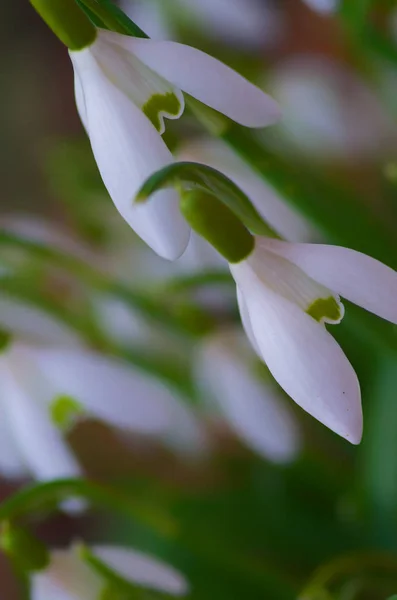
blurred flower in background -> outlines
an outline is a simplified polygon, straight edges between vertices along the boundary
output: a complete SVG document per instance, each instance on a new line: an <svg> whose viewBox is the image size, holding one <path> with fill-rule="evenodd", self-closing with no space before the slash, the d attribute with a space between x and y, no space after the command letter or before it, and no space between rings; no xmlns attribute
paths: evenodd
<svg viewBox="0 0 397 600"><path fill-rule="evenodd" d="M176 40L212 55L270 94L281 107L281 122L260 132L247 129L188 99L182 119L168 119L166 132L154 132L168 159L143 172L138 166L146 150L128 111L143 88L131 85L131 52L113 44L120 37L106 32L98 55L107 85L89 88L92 111L109 87L119 97L131 92L124 122L111 97L106 107L114 146L102 144L107 169L111 160L115 185L124 195L126 212L132 211L135 189L156 166L187 160L208 165L226 175L244 192L259 214L283 240L265 240L263 251L231 268L238 281L238 293L227 262L210 244L184 224L183 255L173 262L160 257L137 236L115 209L91 152L89 140L106 124L100 112L93 128L81 96L79 109L88 137L77 117L68 53L24 0L0 5L1 156L0 167L0 547L11 558L13 569L0 558L1 595L7 600L28 596L10 584L18 565L4 540L8 528L28 529L51 550L47 568L29 574L32 600L62 600L187 597L197 600L294 600L391 600L397 589L396 507L397 503L397 341L395 325L380 320L376 314L396 322L395 278L375 276L372 258L396 269L396 40L394 3L347 0L99 0L91 8L118 6L154 40ZM254 120L255 111L247 109L248 96L224 85L214 70L202 89L217 101L242 109L244 118ZM356 443L361 435L361 400L366 423L361 444L354 447L296 407L269 371L310 413ZM305 315L307 301L333 298L336 314ZM170 217L167 206L145 204L162 232ZM184 52L172 75L194 77ZM157 200L174 197L175 214L181 220L178 193L163 189ZM127 38L126 46L150 47L151 41ZM178 228L169 230L170 246L178 245ZM352 261L346 247L361 252L361 261ZM162 71L173 91L181 83ZM164 45L157 58L168 69ZM122 13L111 12L121 29ZM326 350L338 348L336 363ZM211 189L225 198L225 188ZM225 223L213 223L223 233Z"/></svg>

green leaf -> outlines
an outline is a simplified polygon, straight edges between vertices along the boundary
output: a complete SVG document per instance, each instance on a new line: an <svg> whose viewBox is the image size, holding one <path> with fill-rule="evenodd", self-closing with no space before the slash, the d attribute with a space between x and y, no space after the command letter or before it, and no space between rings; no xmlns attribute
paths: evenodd
<svg viewBox="0 0 397 600"><path fill-rule="evenodd" d="M141 38L149 38L125 13L110 0L78 0L80 5L85 11L87 15L93 17L94 25L101 21L103 26L110 30L123 34Z"/></svg>
<svg viewBox="0 0 397 600"><path fill-rule="evenodd" d="M137 585L121 576L117 573L103 561L96 556L86 545L82 544L77 547L77 551L80 558L107 583L106 584L101 596L100 600L160 600L169 596L159 592Z"/></svg>
<svg viewBox="0 0 397 600"><path fill-rule="evenodd" d="M58 505L71 497L85 499L95 506L112 511L141 522L150 528L160 533L165 537L171 539L175 537L177 530L176 522L167 514L149 511L146 506L142 506L136 501L119 493L113 489L100 485L84 479L63 479L29 486L19 491L3 502L0 506L0 521L13 521L29 516L33 513L45 513L56 509Z"/></svg>
<svg viewBox="0 0 397 600"><path fill-rule="evenodd" d="M169 165L151 175L145 182L137 193L136 202L145 202L152 194L161 189L172 187L181 190L200 190L214 195L222 202L255 234L273 237L279 237L272 228L264 221L243 191L226 176L214 168L194 162L177 162Z"/></svg>
<svg viewBox="0 0 397 600"><path fill-rule="evenodd" d="M361 482L374 524L380 537L386 537L386 542L395 535L391 532L391 523L396 523L395 512L397 501L397 405L396 400L397 376L396 359L395 355L386 355L382 354L375 381L372 387L367 409L366 433L363 443L363 462L361 472Z"/></svg>

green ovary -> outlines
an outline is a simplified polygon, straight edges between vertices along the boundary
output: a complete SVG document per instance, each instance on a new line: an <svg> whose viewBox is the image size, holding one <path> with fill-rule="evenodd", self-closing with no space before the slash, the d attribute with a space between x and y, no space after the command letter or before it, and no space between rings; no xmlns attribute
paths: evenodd
<svg viewBox="0 0 397 600"><path fill-rule="evenodd" d="M70 397L66 396L60 396L55 398L50 407L50 413L52 421L56 426L63 431L67 431L71 427L72 427L79 417L81 417L84 413L84 409L77 401Z"/></svg>
<svg viewBox="0 0 397 600"><path fill-rule="evenodd" d="M341 306L334 297L331 296L327 298L319 298L314 301L308 308L306 312L314 319L319 322L331 322L338 323L341 319L343 315L342 314Z"/></svg>
<svg viewBox="0 0 397 600"><path fill-rule="evenodd" d="M142 110L157 130L157 131L162 132L162 125L163 125L161 116L176 117L180 114L181 108L181 104L179 100L173 92L169 92L165 94L155 94L149 98L147 102L142 106Z"/></svg>

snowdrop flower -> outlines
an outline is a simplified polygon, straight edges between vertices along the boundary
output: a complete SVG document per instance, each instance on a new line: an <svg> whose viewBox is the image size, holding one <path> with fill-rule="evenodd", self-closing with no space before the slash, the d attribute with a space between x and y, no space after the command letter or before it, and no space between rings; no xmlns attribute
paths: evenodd
<svg viewBox="0 0 397 600"><path fill-rule="evenodd" d="M46 569L33 575L31 581L31 600L97 600L110 594L109 582L80 557L78 546L73 547L63 550L56 550L51 553L50 562ZM150 556L135 550L114 546L98 545L90 548L91 554L120 578L136 586L165 593L177 597L185 595L188 590L188 585L184 577L175 569Z"/></svg>
<svg viewBox="0 0 397 600"><path fill-rule="evenodd" d="M303 0L307 6L313 10L322 14L327 14L335 12L337 9L339 4L339 0Z"/></svg>
<svg viewBox="0 0 397 600"><path fill-rule="evenodd" d="M353 162L359 160L371 159L375 155L379 160L379 153L386 156L395 150L397 143L397 129L392 119L388 117L377 97L356 74L344 66L326 58L306 55L283 61L269 76L269 87L275 98L279 101L283 111L283 119L279 126L278 134L285 139L289 147L313 160L320 161L339 160Z"/></svg>
<svg viewBox="0 0 397 600"><path fill-rule="evenodd" d="M184 446L193 453L205 446L206 439L200 423L177 396L161 382L118 360L102 356L73 343L73 338L63 334L62 327L51 317L22 303L13 303L2 297L0 303L0 327L8 324L9 329L19 314L27 322L26 333L22 331L23 319L19 325L19 335L2 348L0 355L0 404L2 435L1 440L0 469L5 475L16 478L29 474L41 480L81 475L81 469L63 436L80 420L87 417L99 419L121 431L159 438L175 448ZM23 315L25 305L28 313ZM34 334L41 329L40 336Z"/></svg>
<svg viewBox="0 0 397 600"><path fill-rule="evenodd" d="M254 370L254 363L252 353L246 346L246 338L237 330L223 330L204 340L198 350L194 362L197 380L199 384L207 394L219 406L220 412L240 438L256 452L275 463L287 463L296 457L300 448L300 434L295 420L269 373L268 380L260 381Z"/></svg>
<svg viewBox="0 0 397 600"><path fill-rule="evenodd" d="M233 120L247 127L266 127L279 119L279 110L275 101L230 68L199 50L174 42L135 38L99 29L95 41L80 51L69 51L74 68L76 100L79 113L90 140L93 152L103 180L119 212L143 240L164 258L174 259L181 255L188 244L190 230L179 210L179 197L175 190L158 191L151 202L144 205L134 205L135 194L147 177L173 160L172 155L160 136L165 130L165 118L177 119L182 115L184 107L183 91L224 114Z"/></svg>
<svg viewBox="0 0 397 600"><path fill-rule="evenodd" d="M270 186L269 186L236 154L224 144L217 140L209 138L200 138L182 146L177 153L177 159L183 161L191 161L207 165L220 171L235 183L248 197L259 213L281 236L289 241L312 241L315 237L315 233L303 217L287 205Z"/></svg>
<svg viewBox="0 0 397 600"><path fill-rule="evenodd" d="M244 260L231 266L231 271L236 283L240 311L245 330L253 346L281 387L305 410L332 430L354 444L359 444L362 434L362 416L360 390L356 374L340 347L325 327L325 323L336 324L342 320L344 311L339 295L389 321L397 324L397 273L376 260L353 250L337 246L296 244L257 237L254 251Z"/></svg>

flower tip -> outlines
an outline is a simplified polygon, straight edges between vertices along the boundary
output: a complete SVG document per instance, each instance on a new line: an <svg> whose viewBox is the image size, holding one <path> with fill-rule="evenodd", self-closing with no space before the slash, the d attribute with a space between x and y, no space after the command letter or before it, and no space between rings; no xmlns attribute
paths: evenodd
<svg viewBox="0 0 397 600"><path fill-rule="evenodd" d="M347 430L345 429L343 433L341 431L340 435L346 439L349 442L354 445L359 445L362 439L363 431L363 418L361 410L356 419L352 422Z"/></svg>
<svg viewBox="0 0 397 600"><path fill-rule="evenodd" d="M266 94L266 100L263 104L262 109L257 115L251 114L252 122L251 124L246 123L246 126L253 128L261 128L274 125L280 121L283 116L283 113L281 107L278 102Z"/></svg>

